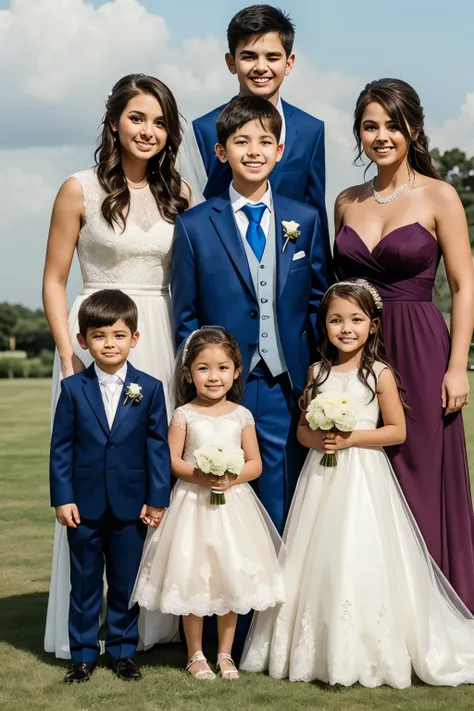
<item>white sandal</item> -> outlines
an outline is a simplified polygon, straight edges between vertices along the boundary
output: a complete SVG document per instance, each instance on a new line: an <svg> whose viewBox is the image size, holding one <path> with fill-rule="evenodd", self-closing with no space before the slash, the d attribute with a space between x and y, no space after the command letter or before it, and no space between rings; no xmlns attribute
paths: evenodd
<svg viewBox="0 0 474 711"><path fill-rule="evenodd" d="M208 664L207 660L202 651L197 651L192 657L190 661L186 666L185 671L196 679L199 680L212 680L216 678L216 676L209 667L207 670L200 670L195 673L191 673L191 668L196 662L200 661L204 661Z"/></svg>
<svg viewBox="0 0 474 711"><path fill-rule="evenodd" d="M236 680L240 678L239 672L232 658L229 654L223 653L219 653L217 659L217 665L219 668L220 674L223 679L232 680ZM233 665L233 669L230 669L222 671L220 664L222 660L227 660Z"/></svg>

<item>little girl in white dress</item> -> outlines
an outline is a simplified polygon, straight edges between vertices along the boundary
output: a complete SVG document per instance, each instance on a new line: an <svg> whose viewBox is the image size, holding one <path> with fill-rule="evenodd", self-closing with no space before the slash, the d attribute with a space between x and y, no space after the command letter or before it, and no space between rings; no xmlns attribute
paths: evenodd
<svg viewBox="0 0 474 711"><path fill-rule="evenodd" d="M451 686L474 682L474 619L433 562L382 447L403 442L407 433L398 379L386 362L380 327L381 298L374 287L361 279L334 285L322 299L319 314L323 334L321 350L322 361L310 369L298 434L299 440L311 449L299 479L284 535L288 558L285 576L286 602L275 611L257 614L247 640L240 668L252 671L269 670L270 676L298 681L320 680L330 684L406 687L411 683L412 671L427 684ZM353 432L310 430L305 415L310 401L319 393L344 393L355 404L356 424ZM322 466L321 453L337 453L337 466ZM384 424L377 428L380 413Z"/></svg>
<svg viewBox="0 0 474 711"><path fill-rule="evenodd" d="M223 679L237 679L239 675L231 656L238 614L246 615L251 609L263 611L284 600L283 583L278 557L281 541L268 515L248 483L259 476L262 468L253 417L247 409L239 405L243 390L240 373L242 366L241 355L236 341L221 327L204 327L190 335L184 346L181 364L181 380L177 395L178 406L171 421L169 437L173 473L178 478L170 506L157 529L149 532L131 601L149 609L182 617L188 652L187 670L197 679L216 678L202 652L203 616L218 615L218 666ZM243 450L245 462L237 477L217 477L206 475L195 466L194 453L201 445L232 445ZM211 489L218 492L225 492L225 505L211 504Z"/></svg>

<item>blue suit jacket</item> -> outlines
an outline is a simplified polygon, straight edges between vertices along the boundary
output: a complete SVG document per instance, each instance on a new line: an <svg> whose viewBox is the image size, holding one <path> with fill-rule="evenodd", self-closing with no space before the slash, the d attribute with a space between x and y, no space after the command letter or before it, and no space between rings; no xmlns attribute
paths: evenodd
<svg viewBox="0 0 474 711"><path fill-rule="evenodd" d="M282 100L286 129L285 149L281 161L277 163L270 176L271 185L275 192L301 202L306 202L317 208L320 215L322 234L328 239L328 227L325 200L325 163L324 122L293 106ZM232 177L229 165L221 163L216 157L214 147L217 142L216 121L225 104L193 121L193 129L208 178L204 194L205 199L221 195L229 187Z"/></svg>
<svg viewBox="0 0 474 711"><path fill-rule="evenodd" d="M162 382L136 369L128 362L127 376L124 388L131 383L138 383L142 388L143 399L139 403L131 402L124 404L125 396L122 391L112 429L108 425L99 384L93 364L84 371L64 379L55 414L51 444L50 471L51 506L76 503L82 519L97 520L103 516L109 506L117 519L130 521L138 518L144 503L154 507L165 507L169 504L171 472L167 436L168 424Z"/></svg>
<svg viewBox="0 0 474 711"><path fill-rule="evenodd" d="M178 217L175 224L171 285L175 334L177 346L195 329L207 324L217 324L226 328L239 342L243 358L245 380L259 337L259 306L242 239L236 224L228 193L200 204ZM280 339L285 359L294 388L299 391L304 388L308 367L315 358L317 309L322 295L327 288L330 259L326 240L322 236L318 211L308 205L274 194L273 199L275 214L277 266L277 284L276 309ZM298 221L301 234L294 243L289 241L283 253L284 235L281 220ZM294 262L292 256L302 251L306 254Z"/></svg>

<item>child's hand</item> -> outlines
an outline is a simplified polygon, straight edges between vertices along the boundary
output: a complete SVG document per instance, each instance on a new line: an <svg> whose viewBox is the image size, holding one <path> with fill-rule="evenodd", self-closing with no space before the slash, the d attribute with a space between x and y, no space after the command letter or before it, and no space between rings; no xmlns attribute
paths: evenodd
<svg viewBox="0 0 474 711"><path fill-rule="evenodd" d="M193 482L203 487L208 488L216 488L221 481L222 477L218 477L206 474L195 468L193 476Z"/></svg>
<svg viewBox="0 0 474 711"><path fill-rule="evenodd" d="M324 443L324 453L332 453L342 449L350 447L354 445L353 436L353 432L342 432L338 431L336 432L331 431L325 432Z"/></svg>
<svg viewBox="0 0 474 711"><path fill-rule="evenodd" d="M232 486L236 483L237 476L233 474L227 473L223 476L219 477L214 477L216 483L211 487L215 491L224 492L228 490Z"/></svg>
<svg viewBox="0 0 474 711"><path fill-rule="evenodd" d="M56 507L56 516L57 520L61 525L73 528L77 528L77 525L81 524L80 517L78 507L74 504L65 504Z"/></svg>
<svg viewBox="0 0 474 711"><path fill-rule="evenodd" d="M164 508L157 508L145 505L142 508L140 518L145 524L153 528L157 528L161 521L166 509Z"/></svg>
<svg viewBox="0 0 474 711"><path fill-rule="evenodd" d="M325 451L325 440L328 432L320 429L312 431L308 426L304 426L304 429L310 433L308 436L308 440L305 444L305 446L309 446L314 449L322 453Z"/></svg>

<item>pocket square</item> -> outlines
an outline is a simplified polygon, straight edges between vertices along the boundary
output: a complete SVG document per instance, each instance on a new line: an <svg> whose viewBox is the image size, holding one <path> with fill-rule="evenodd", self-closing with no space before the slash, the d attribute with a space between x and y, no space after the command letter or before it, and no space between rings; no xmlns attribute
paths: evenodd
<svg viewBox="0 0 474 711"><path fill-rule="evenodd" d="M304 251L300 251L295 254L294 255L292 261L295 261L302 258L306 256L305 252Z"/></svg>

